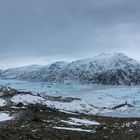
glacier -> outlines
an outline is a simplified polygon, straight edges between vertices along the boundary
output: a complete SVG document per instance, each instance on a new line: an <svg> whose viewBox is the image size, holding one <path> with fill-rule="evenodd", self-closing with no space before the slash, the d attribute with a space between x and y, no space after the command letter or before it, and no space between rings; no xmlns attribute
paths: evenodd
<svg viewBox="0 0 140 140"><path fill-rule="evenodd" d="M29 95L25 96L19 95L15 96L12 100L14 102L18 102L19 100L25 102L25 104L30 102L35 103L39 102L44 102L47 106L58 109L61 111L68 112L76 112L97 115L99 115L117 117L127 117L125 118L132 117L130 118L140 117L140 87L138 86L118 86L91 84L68 83L59 83L52 84L45 82L33 82L29 81L7 80L0 80L1 85L5 86L9 86L18 90L23 91L30 91L37 95L37 93L42 93L42 95L49 96L66 98L71 98L76 99L70 102L64 102L49 100L45 101L42 97L38 97Z"/></svg>

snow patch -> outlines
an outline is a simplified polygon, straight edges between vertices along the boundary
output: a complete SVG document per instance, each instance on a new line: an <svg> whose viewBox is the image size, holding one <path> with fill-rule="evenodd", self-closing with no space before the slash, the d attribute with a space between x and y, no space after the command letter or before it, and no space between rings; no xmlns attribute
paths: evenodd
<svg viewBox="0 0 140 140"><path fill-rule="evenodd" d="M0 122L10 120L14 119L14 117L11 117L9 114L5 113L0 113Z"/></svg>
<svg viewBox="0 0 140 140"><path fill-rule="evenodd" d="M17 95L11 98L11 101L17 104L18 103L20 102L24 104L25 105L31 104L42 103L46 100L45 99L41 97L27 94L28 95Z"/></svg>
<svg viewBox="0 0 140 140"><path fill-rule="evenodd" d="M52 128L63 130L73 131L86 132L95 132L93 130L89 130L78 128L74 128L62 127L54 127Z"/></svg>
<svg viewBox="0 0 140 140"><path fill-rule="evenodd" d="M52 108L55 108L60 110L60 111L75 112L88 114L89 113L95 114L99 112L99 110L93 107L86 102L79 100L75 100L71 102L63 102L53 101L47 100L45 103L46 105Z"/></svg>
<svg viewBox="0 0 140 140"><path fill-rule="evenodd" d="M6 105L6 101L0 98L0 105L1 107Z"/></svg>
<svg viewBox="0 0 140 140"><path fill-rule="evenodd" d="M70 121L61 120L61 122L71 125L78 126L84 125L82 124Z"/></svg>
<svg viewBox="0 0 140 140"><path fill-rule="evenodd" d="M71 120L76 123L86 125L101 125L99 123L95 121L91 121L87 119L83 119L75 118L68 118Z"/></svg>
<svg viewBox="0 0 140 140"><path fill-rule="evenodd" d="M70 125L80 126L83 125L87 126L92 125L101 125L99 123L95 121L91 121L87 119L71 118L73 117L69 118L69 120L67 121L61 120L61 122L66 123Z"/></svg>

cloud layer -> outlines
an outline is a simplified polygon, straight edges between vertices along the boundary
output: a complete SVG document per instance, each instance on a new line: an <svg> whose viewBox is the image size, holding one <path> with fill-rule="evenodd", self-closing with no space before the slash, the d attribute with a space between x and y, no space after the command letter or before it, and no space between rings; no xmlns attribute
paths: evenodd
<svg viewBox="0 0 140 140"><path fill-rule="evenodd" d="M140 50L139 43L140 45L140 1L138 0L93 0L23 0L25 1L17 0L5 0L0 2L0 20L1 18L0 27L0 63L1 67L6 67L30 64L31 63L49 63L53 61L61 60L71 60L84 58L93 56L99 53L104 52L122 52L132 57L140 60L139 52Z"/></svg>

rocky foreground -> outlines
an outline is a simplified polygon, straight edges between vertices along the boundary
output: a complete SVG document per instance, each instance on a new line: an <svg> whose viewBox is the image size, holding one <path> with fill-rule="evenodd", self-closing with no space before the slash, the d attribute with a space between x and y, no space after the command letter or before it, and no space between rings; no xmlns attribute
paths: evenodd
<svg viewBox="0 0 140 140"><path fill-rule="evenodd" d="M26 140L33 140L37 139L42 140L83 140L124 140L140 140L140 118L116 118L106 117L95 115L88 115L87 113L69 112L62 110L57 109L49 104L51 102L61 102L68 103L74 100L78 100L80 99L56 97L44 96L40 94L28 92L20 92L16 90L9 88L5 87L1 87L0 90L0 140L17 140L21 139Z"/></svg>

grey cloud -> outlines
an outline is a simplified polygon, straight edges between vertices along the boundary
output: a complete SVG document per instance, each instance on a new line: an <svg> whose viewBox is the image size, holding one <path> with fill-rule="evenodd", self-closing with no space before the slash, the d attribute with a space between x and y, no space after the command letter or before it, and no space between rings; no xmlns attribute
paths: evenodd
<svg viewBox="0 0 140 140"><path fill-rule="evenodd" d="M139 45L140 43L140 26L139 28L140 20L140 1L138 0L80 0L23 0L25 1L17 0L5 0L0 2L0 56L4 55L8 55L5 65L11 65L10 57L19 62L14 65L23 64L23 60L29 58L31 63L41 63L41 58L45 58L46 61L51 61L61 59L70 60L91 57L101 52L123 52L134 58L139 59L140 58L137 52L140 51ZM1 65L2 58L0 62ZM39 61L35 60L39 59Z"/></svg>

